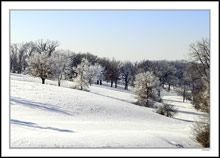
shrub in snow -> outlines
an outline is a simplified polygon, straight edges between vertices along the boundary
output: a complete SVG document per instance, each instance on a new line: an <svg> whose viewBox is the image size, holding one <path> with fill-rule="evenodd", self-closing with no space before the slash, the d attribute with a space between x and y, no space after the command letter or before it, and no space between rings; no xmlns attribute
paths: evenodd
<svg viewBox="0 0 220 158"><path fill-rule="evenodd" d="M136 97L138 101L136 102L140 105L149 107L153 107L155 101L161 100L158 94L158 91L160 83L157 77L151 72L148 71L144 73L140 73L135 76L135 80L134 85L135 85L133 90L137 97Z"/></svg>
<svg viewBox="0 0 220 158"><path fill-rule="evenodd" d="M74 79L75 83L75 85L76 86L72 87L80 90L88 90L89 87L87 79L88 67L89 63L87 59L83 58L80 64L76 66L78 67L75 68L75 70L77 74L77 76L75 80Z"/></svg>
<svg viewBox="0 0 220 158"><path fill-rule="evenodd" d="M37 53L36 53L32 56L27 59L28 66L27 73L35 77L40 77L42 80L42 84L44 84L46 79L49 78L51 78L53 75L53 68L52 70L53 61L48 55L48 54L43 52L41 54Z"/></svg>
<svg viewBox="0 0 220 158"><path fill-rule="evenodd" d="M207 120L204 120L204 122L198 122L195 124L194 125L192 129L194 136L195 141L199 143L204 147L209 148L210 146L210 123L209 119L205 119Z"/></svg>
<svg viewBox="0 0 220 158"><path fill-rule="evenodd" d="M159 107L157 111L156 112L156 113L169 117L173 117L176 113L176 109L174 107L167 104L162 105L164 106Z"/></svg>

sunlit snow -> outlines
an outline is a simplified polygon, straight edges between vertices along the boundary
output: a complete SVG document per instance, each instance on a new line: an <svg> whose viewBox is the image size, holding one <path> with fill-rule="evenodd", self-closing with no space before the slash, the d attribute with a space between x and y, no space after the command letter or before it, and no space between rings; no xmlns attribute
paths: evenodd
<svg viewBox="0 0 220 158"><path fill-rule="evenodd" d="M57 81L46 80L46 84L41 84L40 78L35 78L25 75L11 74L10 95L10 136L10 143L11 147L28 147L85 148L117 148L169 148L196 148L201 146L193 140L191 128L192 124L199 120L200 117L206 117L206 114L195 110L189 101L182 103L182 96L177 96L174 91L169 92L163 91L162 96L164 102L176 107L178 112L174 118L169 118L155 113L153 109L143 107L133 104L135 101L135 95L130 91L123 90L120 86L117 89L109 86L106 82L104 85L92 85L89 92L77 90L70 88L73 83L69 81L61 81L61 87L57 87Z"/></svg>

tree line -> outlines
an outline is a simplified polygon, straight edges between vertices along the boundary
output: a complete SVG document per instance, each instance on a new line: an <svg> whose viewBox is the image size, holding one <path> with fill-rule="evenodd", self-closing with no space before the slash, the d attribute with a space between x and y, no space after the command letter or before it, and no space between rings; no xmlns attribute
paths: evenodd
<svg viewBox="0 0 220 158"><path fill-rule="evenodd" d="M191 45L190 46L190 53L191 61L183 60L170 61L164 60L160 60L154 61L145 59L141 61L132 62L130 61L121 61L113 58L111 59L105 57L101 58L90 53L75 53L69 50L62 50L58 49L59 43L58 41L44 40L40 40L10 45L10 71L14 73L27 73L33 76L40 77L44 85L46 79L57 79L59 87L62 79L69 80L77 79L81 83L78 89L82 89L94 83L102 85L103 80L107 81L111 87L117 88L119 82L124 85L124 89L127 90L129 86L134 87L137 85L137 74L148 73L146 76L155 76L158 80L158 87L165 89L169 91L171 87L175 87L175 89L179 94L183 96L183 102L187 99L192 101L197 109L202 109L208 112L208 103L203 100L200 93L206 93L205 91L209 90L209 80L210 56L209 41L205 39ZM157 88L157 97L160 98L160 89Z"/></svg>

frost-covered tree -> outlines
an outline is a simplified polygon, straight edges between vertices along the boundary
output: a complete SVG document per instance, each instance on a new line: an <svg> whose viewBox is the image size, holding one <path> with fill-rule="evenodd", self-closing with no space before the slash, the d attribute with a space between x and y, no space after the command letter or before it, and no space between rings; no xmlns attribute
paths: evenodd
<svg viewBox="0 0 220 158"><path fill-rule="evenodd" d="M204 80L209 83L210 79L210 43L208 39L202 39L201 41L197 41L197 42L190 45L190 52L189 54L192 60L192 64L194 64L197 71L200 75L201 76L203 76Z"/></svg>
<svg viewBox="0 0 220 158"><path fill-rule="evenodd" d="M208 39L201 39L203 40L197 42L190 45L190 54L189 54L191 58L191 67L193 70L190 76L191 79L195 78L197 83L193 93L193 103L197 109L201 109L201 110L206 112L209 113L210 103L210 44Z"/></svg>
<svg viewBox="0 0 220 158"><path fill-rule="evenodd" d="M31 42L21 43L11 44L10 47L10 71L13 72L21 73L25 72L26 69L28 65L27 62L27 58L31 57L32 55L36 53L41 54L42 52L48 54L48 57L51 56L52 52L54 52L56 47L58 47L59 43L57 41L53 41L47 40L48 41L40 40L36 41L38 42Z"/></svg>
<svg viewBox="0 0 220 158"><path fill-rule="evenodd" d="M57 79L58 81L58 86L60 86L62 78L63 77L66 65L67 56L63 53L62 52L61 50L57 51L51 56L51 57L54 62L52 66L53 66L53 77Z"/></svg>
<svg viewBox="0 0 220 158"><path fill-rule="evenodd" d="M66 55L65 56L65 66L63 75L64 75L65 80L72 80L76 75L75 69L72 68L77 67L78 64L79 64L81 63L76 64L75 64L73 60L73 55L74 57L75 53L69 50L61 50L62 54Z"/></svg>
<svg viewBox="0 0 220 158"><path fill-rule="evenodd" d="M103 85L102 84L102 80L104 79L104 69L101 65L97 64L96 71L96 76L95 80L97 80L97 84Z"/></svg>
<svg viewBox="0 0 220 158"><path fill-rule="evenodd" d="M102 76L103 68L101 67L102 66L96 63L95 65L92 65L88 67L88 71L86 75L89 83L91 87L92 82L93 83L95 79L100 80L102 79Z"/></svg>
<svg viewBox="0 0 220 158"><path fill-rule="evenodd" d="M194 89L193 94L193 100L192 102L196 108L201 110L209 114L210 112L210 41L207 39L201 39L203 40L197 42L190 45L190 52L191 62L193 70L190 76L191 79L195 79L197 83L196 85L196 89ZM195 140L205 147L210 147L210 118L208 117L203 120L202 119L203 123L198 123L193 129L193 131L195 135Z"/></svg>
<svg viewBox="0 0 220 158"><path fill-rule="evenodd" d="M26 42L28 43L23 43L11 44L10 47L10 71L13 72L21 73L24 72L27 67L27 63L26 60L30 55L31 57L31 55L34 50L34 46L32 42Z"/></svg>
<svg viewBox="0 0 220 158"><path fill-rule="evenodd" d="M160 83L158 78L151 72L148 71L144 73L140 73L135 76L134 88L134 92L137 96L138 104L142 105L143 106L152 107L155 101L161 100L158 94L158 91Z"/></svg>
<svg viewBox="0 0 220 158"><path fill-rule="evenodd" d="M18 53L17 48L15 44L11 45L10 46L10 71L14 73L17 72L18 72L18 64L19 66L18 61Z"/></svg>
<svg viewBox="0 0 220 158"><path fill-rule="evenodd" d="M36 53L27 59L28 66L27 73L35 77L40 77L42 80L42 84L45 84L45 80L48 78L51 78L53 75L53 70L52 66L54 62L52 59L53 58L48 57L48 54L43 52L41 54L37 53Z"/></svg>
<svg viewBox="0 0 220 158"><path fill-rule="evenodd" d="M77 75L76 79L74 80L76 84L76 87L75 88L82 90L88 90L88 86L87 75L89 69L88 64L89 66L89 63L87 59L83 58L80 64L75 68L73 69L76 71Z"/></svg>

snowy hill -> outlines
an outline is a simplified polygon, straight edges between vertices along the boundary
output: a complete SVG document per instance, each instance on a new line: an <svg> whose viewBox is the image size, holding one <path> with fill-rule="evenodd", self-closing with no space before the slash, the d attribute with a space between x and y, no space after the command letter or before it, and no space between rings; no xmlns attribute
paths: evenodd
<svg viewBox="0 0 220 158"><path fill-rule="evenodd" d="M182 103L182 98L174 93L163 92L163 99L168 103L178 108L179 113L173 118L165 117L154 112L149 108L138 106L131 103L135 101L133 92L120 90L105 86L92 85L89 92L71 89L72 83L64 80L61 84L62 87L58 87L56 81L47 80L45 85L41 84L41 80L37 78L33 78L25 75L11 74L11 97L10 101L11 117L11 147L70 147L74 148L101 147L137 147L156 148L160 147L169 148L173 148L182 147L187 148L191 147L195 148L200 146L192 140L191 131L190 127L199 116L205 117L205 114L196 111L190 103Z"/></svg>

